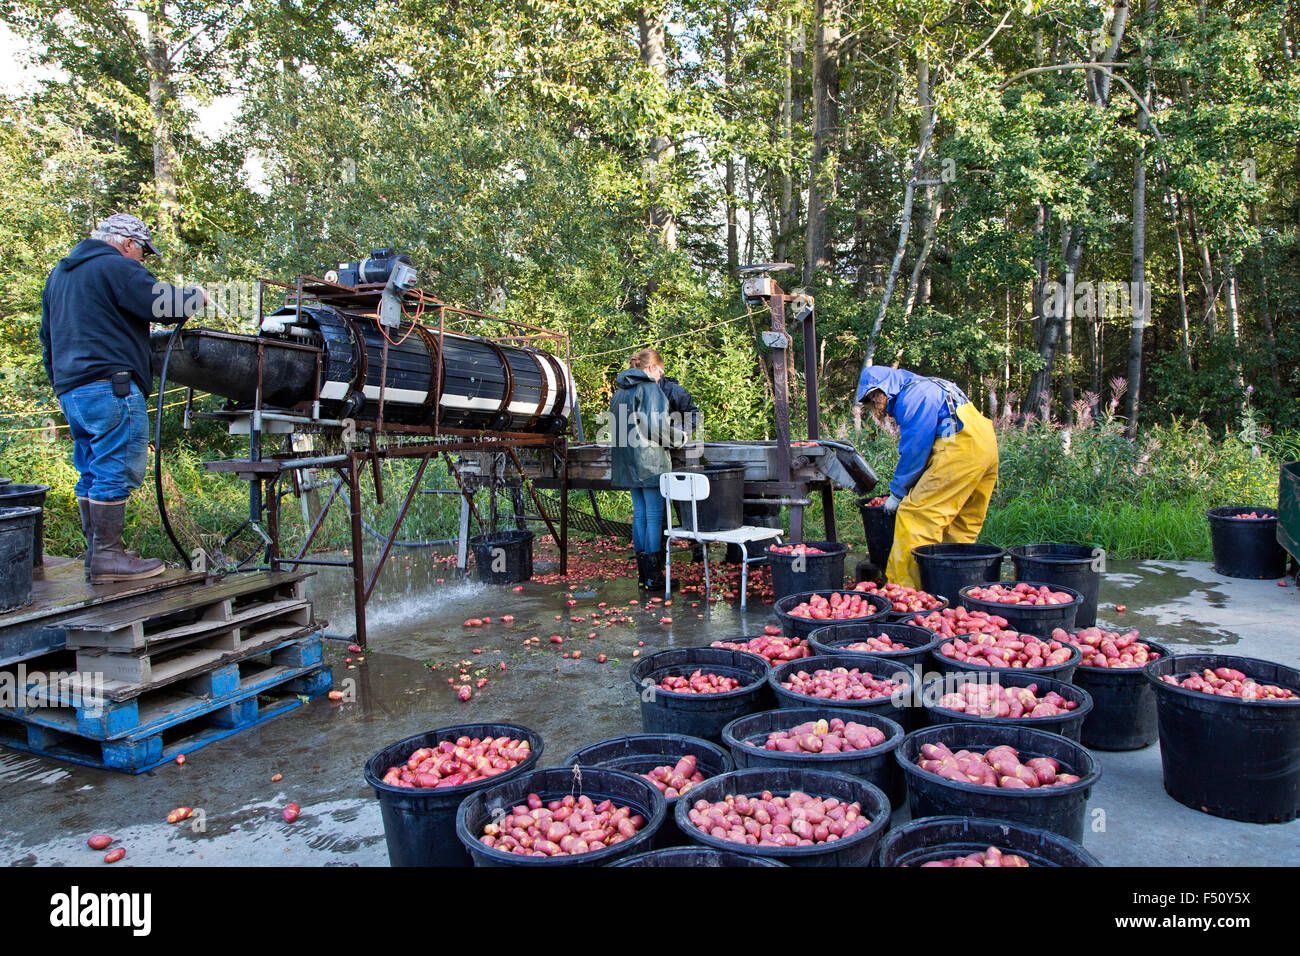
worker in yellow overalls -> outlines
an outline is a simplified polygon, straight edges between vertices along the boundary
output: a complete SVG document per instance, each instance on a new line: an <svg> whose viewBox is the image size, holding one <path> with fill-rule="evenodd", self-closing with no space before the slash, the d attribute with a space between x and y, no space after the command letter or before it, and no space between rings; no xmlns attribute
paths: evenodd
<svg viewBox="0 0 1300 956"><path fill-rule="evenodd" d="M946 380L921 376L906 370L874 365L863 367L855 400L866 403L878 420L894 417L900 430L899 459L884 508L896 514L893 544L885 571L888 581L917 588L921 586L913 549L927 544L975 542L983 525L998 472L998 448L993 426L955 384Z"/></svg>

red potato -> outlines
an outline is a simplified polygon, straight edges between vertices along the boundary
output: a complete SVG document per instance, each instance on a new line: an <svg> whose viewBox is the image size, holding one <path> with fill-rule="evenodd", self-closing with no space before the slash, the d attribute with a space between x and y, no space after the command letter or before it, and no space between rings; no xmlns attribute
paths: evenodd
<svg viewBox="0 0 1300 956"><path fill-rule="evenodd" d="M1276 513L1251 511L1252 512L1234 515L1224 516L1235 520L1267 520L1277 518Z"/></svg>
<svg viewBox="0 0 1300 956"><path fill-rule="evenodd" d="M617 807L608 799L595 804L587 795L570 795L544 803L536 793L527 795L524 804L517 806L498 821L486 824L479 840L485 846L516 855L548 856L577 855L617 844L636 835L646 822L629 807Z"/></svg>
<svg viewBox="0 0 1300 956"><path fill-rule="evenodd" d="M892 653L915 650L912 646L893 641L888 635L882 633L876 636L844 646L843 649L847 651L857 651L879 653Z"/></svg>
<svg viewBox="0 0 1300 956"><path fill-rule="evenodd" d="M706 777L697 768L697 758L691 754L680 758L674 766L660 766L640 775L652 783L664 794L665 798L672 799L685 793L693 786L704 781Z"/></svg>
<svg viewBox="0 0 1300 956"><path fill-rule="evenodd" d="M887 496L877 496L867 501L865 506L874 508L883 506L887 500Z"/></svg>
<svg viewBox="0 0 1300 956"><path fill-rule="evenodd" d="M859 592L846 593L833 591L828 599L819 594L814 594L808 601L800 603L786 613L793 617L816 620L845 620L872 615L878 612L877 606L862 598Z"/></svg>
<svg viewBox="0 0 1300 956"><path fill-rule="evenodd" d="M126 849L123 847L117 847L104 856L104 862L109 864L117 862L126 855Z"/></svg>
<svg viewBox="0 0 1300 956"><path fill-rule="evenodd" d="M790 675L788 680L782 682L782 688L814 698L842 700L860 700L887 697L904 688L904 684L885 679L877 679L869 672L856 668L837 667L832 669L821 669L810 673L801 669Z"/></svg>
<svg viewBox="0 0 1300 956"><path fill-rule="evenodd" d="M773 664L812 656L811 647L807 640L794 638L774 636L766 634L746 641L735 642L715 641L710 646L744 651L762 656ZM781 631L777 628L777 635Z"/></svg>
<svg viewBox="0 0 1300 956"><path fill-rule="evenodd" d="M1066 663L1072 656L1072 648L1056 640L1045 642L1035 636L1011 631L1000 631L996 634L978 633L967 635L967 639L958 638L940 645L938 653L961 663L979 666L1034 669Z"/></svg>
<svg viewBox="0 0 1300 956"><path fill-rule="evenodd" d="M969 611L961 606L933 612L928 615L921 615L908 619L907 623L927 628L945 638L976 633L987 633L999 635L1006 631L1009 623L1005 618L982 611Z"/></svg>
<svg viewBox="0 0 1300 956"><path fill-rule="evenodd" d="M870 581L863 581L854 586L856 591L881 595L891 601L894 612L921 612L940 608L943 602L927 592L896 583L887 583L881 587Z"/></svg>
<svg viewBox="0 0 1300 956"><path fill-rule="evenodd" d="M1188 690L1211 695L1237 698L1243 700L1275 700L1298 701L1300 697L1294 690L1276 685L1259 683L1238 670L1222 667L1212 670L1206 669L1199 674L1194 673L1182 679L1169 675L1161 675L1161 681Z"/></svg>
<svg viewBox="0 0 1300 956"><path fill-rule="evenodd" d="M295 821L300 814L301 808L299 804L290 802L282 811L282 819L286 822L290 823Z"/></svg>
<svg viewBox="0 0 1300 956"><path fill-rule="evenodd" d="M1034 717L1056 716L1077 708L1078 702L1064 699L1053 690L1040 698L1037 694L1037 684L1031 684L1024 687L1007 687L997 684L988 684L977 681L966 681L939 699L938 706L944 709L981 717L1000 717L1016 719Z"/></svg>
<svg viewBox="0 0 1300 956"><path fill-rule="evenodd" d="M710 673L705 673L698 669L688 678L680 676L667 676L656 685L661 690L675 693L692 694L709 694L730 692L742 686L738 679Z"/></svg>
<svg viewBox="0 0 1300 956"><path fill-rule="evenodd" d="M462 736L453 741L442 741L435 746L416 749L403 765L390 767L382 779L383 784L404 788L430 788L454 786L503 773L529 758L532 749L529 741L505 737L473 738Z"/></svg>
<svg viewBox="0 0 1300 956"><path fill-rule="evenodd" d="M887 736L878 728L836 718L828 721L824 719L806 722L788 730L769 733L764 742L746 741L747 746L774 751L805 753L842 753L869 749L885 742Z"/></svg>
<svg viewBox="0 0 1300 956"><path fill-rule="evenodd" d="M861 803L845 803L835 798L820 798L796 790L785 796L775 796L768 790L755 797L728 795L719 802L697 801L688 813L689 820L696 828L717 838L731 842L762 846L809 846L844 839L870 826L871 821L862 815Z"/></svg>
<svg viewBox="0 0 1300 956"><path fill-rule="evenodd" d="M771 553L801 555L824 555L829 553L817 548L800 543L791 545L773 545L768 549Z"/></svg>
<svg viewBox="0 0 1300 956"><path fill-rule="evenodd" d="M966 866L989 867L1026 867L1030 866L1029 862L1019 855L1002 852L999 848L991 846L982 852L923 863L921 867L959 867Z"/></svg>
<svg viewBox="0 0 1300 956"><path fill-rule="evenodd" d="M1082 654L1080 666L1114 669L1139 668L1152 660L1158 659L1161 655L1145 644L1137 640L1139 633L1136 629L1123 634L1101 630L1095 626L1071 634L1060 628L1055 629L1052 634L1053 640L1078 646Z"/></svg>
<svg viewBox="0 0 1300 956"><path fill-rule="evenodd" d="M1053 758L1037 757L1022 763L1018 752L1009 746L997 746L984 753L962 750L955 753L944 743L923 745L917 765L924 771L958 782L1003 789L1032 789L1064 785L1080 780L1077 775L1060 772L1060 763Z"/></svg>
<svg viewBox="0 0 1300 956"><path fill-rule="evenodd" d="M965 592L972 599L1002 604L1040 606L1069 604L1074 602L1075 598L1067 592L1055 591L1044 585L1036 587L1023 581L1012 586L993 584L987 587L974 587Z"/></svg>
<svg viewBox="0 0 1300 956"><path fill-rule="evenodd" d="M192 809L188 807L179 807L167 815L167 822L173 824L189 818L192 813Z"/></svg>
<svg viewBox="0 0 1300 956"><path fill-rule="evenodd" d="M94 850L104 850L114 842L114 838L108 835L101 834L90 837L87 842L89 847Z"/></svg>

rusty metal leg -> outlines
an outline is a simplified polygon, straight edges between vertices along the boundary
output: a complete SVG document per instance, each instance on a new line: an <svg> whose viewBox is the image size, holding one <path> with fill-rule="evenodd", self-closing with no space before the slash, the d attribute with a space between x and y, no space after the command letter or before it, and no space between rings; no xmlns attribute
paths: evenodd
<svg viewBox="0 0 1300 956"><path fill-rule="evenodd" d="M354 591L354 613L357 643L364 648L367 644L366 624L365 617L366 599L363 556L364 542L360 508L361 500L357 453L349 453L347 478L350 500L351 542L352 552L350 556Z"/></svg>
<svg viewBox="0 0 1300 956"><path fill-rule="evenodd" d="M560 550L560 572L563 576L568 573L568 501L569 487L567 463L567 444L561 447L562 463L561 494L560 535L558 543Z"/></svg>
<svg viewBox="0 0 1300 956"><path fill-rule="evenodd" d="M364 599L368 601L392 547L394 541L396 540L409 508L417 492L424 473L432 453L426 453L422 458L391 530L376 560L375 567L365 588Z"/></svg>
<svg viewBox="0 0 1300 956"><path fill-rule="evenodd" d="M837 531L833 488L828 484L821 489L821 493L826 540L832 542L837 542Z"/></svg>

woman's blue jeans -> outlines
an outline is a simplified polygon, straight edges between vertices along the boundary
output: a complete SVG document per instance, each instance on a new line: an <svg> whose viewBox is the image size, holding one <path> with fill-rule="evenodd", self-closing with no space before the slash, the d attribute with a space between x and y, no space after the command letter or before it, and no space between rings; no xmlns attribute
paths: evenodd
<svg viewBox="0 0 1300 956"><path fill-rule="evenodd" d="M633 508L633 517L632 526L634 551L656 553L661 550L664 526L664 500L657 487L631 489Z"/></svg>

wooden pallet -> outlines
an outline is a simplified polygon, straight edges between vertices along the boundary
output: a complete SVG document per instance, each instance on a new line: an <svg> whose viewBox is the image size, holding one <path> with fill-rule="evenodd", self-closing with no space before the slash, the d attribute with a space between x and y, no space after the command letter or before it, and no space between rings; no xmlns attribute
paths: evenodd
<svg viewBox="0 0 1300 956"><path fill-rule="evenodd" d="M287 609L287 602L305 605L303 580L311 572L261 572L253 574L232 575L209 584L182 585L157 595L143 597L61 620L59 625L66 633L66 646L74 648L101 648L119 651L144 648L154 643L173 641L231 628L236 624L253 622Z"/></svg>
<svg viewBox="0 0 1300 956"><path fill-rule="evenodd" d="M123 702L83 700L75 704L0 710L0 743L22 751L98 768L139 773L292 709L332 688L332 674L323 662L319 634L308 638L284 643L260 655L217 668L183 685L175 685Z"/></svg>

